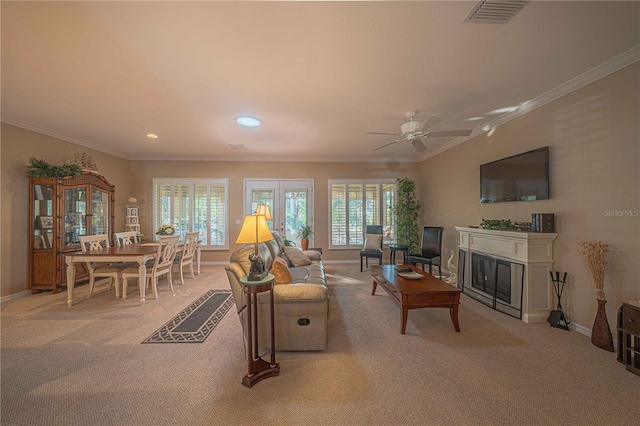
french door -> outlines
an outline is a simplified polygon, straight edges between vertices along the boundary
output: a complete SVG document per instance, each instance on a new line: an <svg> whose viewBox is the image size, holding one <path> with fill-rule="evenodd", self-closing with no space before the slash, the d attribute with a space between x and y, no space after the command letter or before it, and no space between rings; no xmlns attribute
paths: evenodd
<svg viewBox="0 0 640 426"><path fill-rule="evenodd" d="M253 214L259 204L269 205L273 219L267 221L271 230L276 231L300 247L300 240L297 236L297 231L302 227L308 225L313 228L313 179L284 179L276 180L254 179L245 179L245 214Z"/></svg>

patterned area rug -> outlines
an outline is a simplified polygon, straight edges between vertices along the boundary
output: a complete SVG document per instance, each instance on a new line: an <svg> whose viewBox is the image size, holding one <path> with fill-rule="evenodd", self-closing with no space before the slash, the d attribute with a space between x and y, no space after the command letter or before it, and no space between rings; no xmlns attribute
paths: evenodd
<svg viewBox="0 0 640 426"><path fill-rule="evenodd" d="M221 320L235 302L229 290L210 290L201 296L154 333L141 343L202 343Z"/></svg>

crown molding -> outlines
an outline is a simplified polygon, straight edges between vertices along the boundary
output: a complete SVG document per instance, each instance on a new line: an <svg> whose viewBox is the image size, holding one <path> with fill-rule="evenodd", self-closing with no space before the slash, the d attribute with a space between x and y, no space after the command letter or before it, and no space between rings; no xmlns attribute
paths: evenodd
<svg viewBox="0 0 640 426"><path fill-rule="evenodd" d="M259 156L225 157L211 156L212 157L202 156L196 158L187 156L183 157L178 157L174 156L170 157L148 156L132 156L129 160L136 161L207 161L230 162L292 162L303 163L307 162L312 163L418 163L418 159L411 157L338 157L307 157Z"/></svg>
<svg viewBox="0 0 640 426"><path fill-rule="evenodd" d="M419 161L424 161L458 145L472 139L486 132L482 129L486 126L494 128L534 110L576 90L615 72L640 60L640 44L634 47L604 63L588 71L583 73L521 105L517 110L504 114L477 128L473 129L472 134L466 137L457 138L430 151L420 157Z"/></svg>
<svg viewBox="0 0 640 426"><path fill-rule="evenodd" d="M27 122L17 120L3 114L0 120L4 123L49 136L89 148L94 150L130 160L130 156L124 153L106 148L90 142L83 139L56 132L50 129L46 128Z"/></svg>

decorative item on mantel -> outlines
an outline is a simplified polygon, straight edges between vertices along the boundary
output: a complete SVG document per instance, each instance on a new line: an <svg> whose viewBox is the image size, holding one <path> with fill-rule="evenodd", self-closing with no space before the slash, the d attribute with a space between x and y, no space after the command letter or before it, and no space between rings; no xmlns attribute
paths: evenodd
<svg viewBox="0 0 640 426"><path fill-rule="evenodd" d="M580 247L579 253L585 256L595 284L598 307L592 331L591 341L596 346L602 349L612 352L614 351L612 335L609 326L605 309L606 299L604 291L604 274L608 261L607 257L609 250L609 245L600 241L583 241L578 243Z"/></svg>
<svg viewBox="0 0 640 426"><path fill-rule="evenodd" d="M480 226L480 228L490 230L511 231L516 229L510 220L506 220L492 219L488 220L482 219Z"/></svg>
<svg viewBox="0 0 640 426"><path fill-rule="evenodd" d="M92 173L98 173L97 165L93 159L92 155L84 153L76 153L74 163L81 167L82 171Z"/></svg>

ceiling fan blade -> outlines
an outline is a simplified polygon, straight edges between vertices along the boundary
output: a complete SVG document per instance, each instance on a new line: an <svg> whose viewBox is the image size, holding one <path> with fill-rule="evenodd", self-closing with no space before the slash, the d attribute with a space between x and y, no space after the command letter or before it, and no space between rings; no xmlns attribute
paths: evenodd
<svg viewBox="0 0 640 426"><path fill-rule="evenodd" d="M426 137L448 137L469 136L472 132L472 130L468 129L464 130L455 130L445 131L431 132L427 132L423 135L421 136Z"/></svg>
<svg viewBox="0 0 640 426"><path fill-rule="evenodd" d="M399 141L397 140L391 142L374 149L370 152L374 152L381 149L393 144L394 144Z"/></svg>
<svg viewBox="0 0 640 426"><path fill-rule="evenodd" d="M374 132L373 132L367 132L366 134L383 135L397 136L398 137L402 136L401 134L393 133Z"/></svg>
<svg viewBox="0 0 640 426"><path fill-rule="evenodd" d="M423 142L419 139L414 139L411 143L418 153L420 153L426 150L427 149Z"/></svg>
<svg viewBox="0 0 640 426"><path fill-rule="evenodd" d="M435 115L433 115L421 122L417 130L422 132L429 128L430 128L443 121L443 118Z"/></svg>

